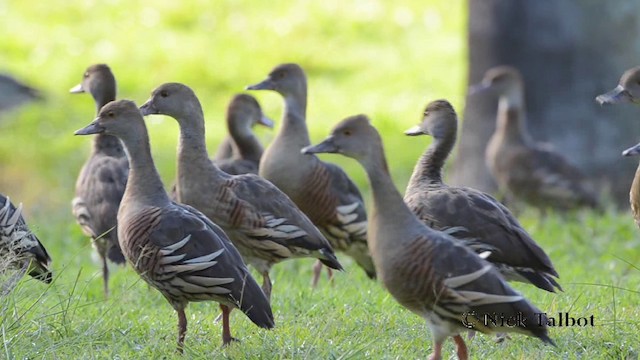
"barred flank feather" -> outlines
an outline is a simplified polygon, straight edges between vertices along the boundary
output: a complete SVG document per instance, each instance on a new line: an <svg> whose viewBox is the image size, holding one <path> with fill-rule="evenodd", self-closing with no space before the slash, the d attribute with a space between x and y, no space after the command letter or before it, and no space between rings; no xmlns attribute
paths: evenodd
<svg viewBox="0 0 640 360"><path fill-rule="evenodd" d="M9 198L0 194L0 254L10 260L13 266L20 268L25 268L28 274L33 277L46 283L52 282L52 273L49 268L51 260L46 250L37 237L29 230L25 221L21 215L22 203L16 208L11 202Z"/></svg>

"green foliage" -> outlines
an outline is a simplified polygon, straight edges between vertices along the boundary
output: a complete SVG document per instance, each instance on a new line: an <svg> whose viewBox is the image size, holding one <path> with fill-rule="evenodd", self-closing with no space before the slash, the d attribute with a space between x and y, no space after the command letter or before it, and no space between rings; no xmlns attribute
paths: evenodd
<svg viewBox="0 0 640 360"><path fill-rule="evenodd" d="M3 27L0 68L45 91L46 100L0 116L0 190L17 202L24 202L30 224L52 254L56 279L50 287L26 277L10 295L0 299L0 332L4 342L0 358L87 359L182 358L174 354L177 317L157 291L148 288L128 266L113 272L111 298L104 301L99 266L90 260L93 251L71 216L70 205L76 176L89 151L90 139L71 136L74 131L92 120L95 110L89 95L70 95L67 90L78 83L86 66L99 61L110 64L119 82L119 96L142 103L154 87L166 81L181 81L193 87L203 103L211 152L225 133L223 119L227 100L246 85L261 81L275 64L298 61L309 75L309 124L314 142L320 141L336 121L356 113L368 113L382 133L391 169L399 187L403 188L420 153L429 144L427 139L407 139L401 132L417 122L427 101L446 97L461 111L465 82L465 1L415 1L403 3L372 1L200 1L46 1L40 2L9 0L0 3L0 23ZM347 271L336 275L333 287L323 278L318 289L310 290L311 261L291 261L275 266L273 304L277 326L272 332L258 329L238 311L232 314L232 332L243 341L222 350L217 306L213 303L192 304L189 308L186 358L335 358L424 358L430 351L430 335L423 321L400 307L377 283L371 281L343 256ZM535 339L516 335L504 344L494 344L491 337L479 335L468 343L475 358L543 358L638 358L638 310L639 268L638 234L629 216L611 213L601 216L585 213L569 218L552 215L543 220L525 213L524 225L550 255L562 277L565 293L549 294L525 285L514 285L544 311L595 316L595 328L553 328L550 333L559 347L545 346ZM152 117L149 122L154 157L166 183L174 177L177 126L170 118ZM274 93L255 92L267 114L277 120L282 112L282 100ZM351 161L328 155L324 158L344 165L366 193L363 172ZM454 353L452 342L445 344L446 357ZM266 142L274 135L269 131L259 130Z"/></svg>

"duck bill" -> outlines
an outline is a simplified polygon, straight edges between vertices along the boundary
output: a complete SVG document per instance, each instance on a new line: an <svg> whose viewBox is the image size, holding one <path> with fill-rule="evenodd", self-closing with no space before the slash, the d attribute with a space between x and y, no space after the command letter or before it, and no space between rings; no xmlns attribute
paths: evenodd
<svg viewBox="0 0 640 360"><path fill-rule="evenodd" d="M609 104L613 104L628 103L633 102L633 100L628 91L627 91L619 84L617 87L610 91L604 94L602 94L596 97L596 101L601 105Z"/></svg>
<svg viewBox="0 0 640 360"><path fill-rule="evenodd" d="M423 131L420 127L420 126L417 125L405 131L404 134L409 136L413 136L428 135L428 132Z"/></svg>
<svg viewBox="0 0 640 360"><path fill-rule="evenodd" d="M624 156L630 156L639 155L640 153L640 143L634 146L623 151L622 154Z"/></svg>
<svg viewBox="0 0 640 360"><path fill-rule="evenodd" d="M468 95L475 95L479 93L482 93L489 89L490 89L490 85L485 84L481 82L481 83L474 84L470 86L469 87L468 91Z"/></svg>
<svg viewBox="0 0 640 360"><path fill-rule="evenodd" d="M262 115L258 122L258 124L265 126L269 128L273 128L275 123L274 122L273 120L263 115Z"/></svg>
<svg viewBox="0 0 640 360"><path fill-rule="evenodd" d="M141 112L143 116L151 115L154 114L158 114L157 110L153 104L152 99L149 99L149 100L139 107L139 109Z"/></svg>
<svg viewBox="0 0 640 360"><path fill-rule="evenodd" d="M91 123L85 127L76 131L74 134L77 135L85 135L98 134L103 133L105 129L100 125L98 123L98 118Z"/></svg>
<svg viewBox="0 0 640 360"><path fill-rule="evenodd" d="M275 83L269 78L268 78L263 81L259 83L252 85L247 86L245 89L248 90L275 90Z"/></svg>
<svg viewBox="0 0 640 360"><path fill-rule="evenodd" d="M72 93L76 94L79 93L83 93L85 92L82 86L82 84L78 84L70 89L69 92Z"/></svg>
<svg viewBox="0 0 640 360"><path fill-rule="evenodd" d="M339 148L335 145L334 140L332 136L330 136L322 142L316 145L304 147L301 151L302 154L329 153L339 153Z"/></svg>

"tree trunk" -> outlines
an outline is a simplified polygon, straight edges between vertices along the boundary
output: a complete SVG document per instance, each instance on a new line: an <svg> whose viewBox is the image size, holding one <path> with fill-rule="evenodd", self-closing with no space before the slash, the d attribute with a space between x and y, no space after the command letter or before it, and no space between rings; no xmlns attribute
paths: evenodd
<svg viewBox="0 0 640 360"><path fill-rule="evenodd" d="M627 105L600 107L594 100L597 95L614 87L624 70L640 63L640 0L622 0L614 2L593 0L469 0L468 31L469 63L469 84L479 82L487 69L497 65L513 65L522 72L524 79L528 129L535 140L550 143L580 168L590 177L606 198L610 197L619 205L627 206L629 189L638 160L623 159L620 152L640 140L640 108ZM450 184L470 186L485 191L494 192L495 185L484 163L484 149L495 128L497 101L496 95L480 93L466 98L463 126L459 140L457 158L451 172Z"/></svg>

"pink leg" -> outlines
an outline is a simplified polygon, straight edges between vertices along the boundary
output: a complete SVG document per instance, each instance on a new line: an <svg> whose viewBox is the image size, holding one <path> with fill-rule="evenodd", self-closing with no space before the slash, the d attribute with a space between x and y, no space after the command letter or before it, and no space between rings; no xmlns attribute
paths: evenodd
<svg viewBox="0 0 640 360"><path fill-rule="evenodd" d="M177 352L181 354L183 353L184 344L184 340L186 335L187 327L187 321L184 309L179 309L181 310L176 310L178 315L178 331L179 329L177 348Z"/></svg>
<svg viewBox="0 0 640 360"><path fill-rule="evenodd" d="M268 300L270 301L270 297L272 288L272 285L270 280L269 273L270 272L266 271L262 274L263 276L263 280L262 289Z"/></svg>
<svg viewBox="0 0 640 360"><path fill-rule="evenodd" d="M231 341L237 341L236 339L231 336L229 319L232 309L225 305L220 304L220 307L222 311L223 329L222 335L223 341L223 346L225 346L231 343Z"/></svg>
<svg viewBox="0 0 640 360"><path fill-rule="evenodd" d="M320 262L319 260L314 264L313 269L313 273L314 275L312 281L312 286L314 289L317 285L320 275L323 266L322 262Z"/></svg>
<svg viewBox="0 0 640 360"><path fill-rule="evenodd" d="M458 334L453 337L453 339L457 347L457 353L459 360L468 360L468 350L466 345L462 337Z"/></svg>
<svg viewBox="0 0 640 360"><path fill-rule="evenodd" d="M442 360L442 342L435 342L434 345L434 350L432 354L430 355L428 359L431 360Z"/></svg>

